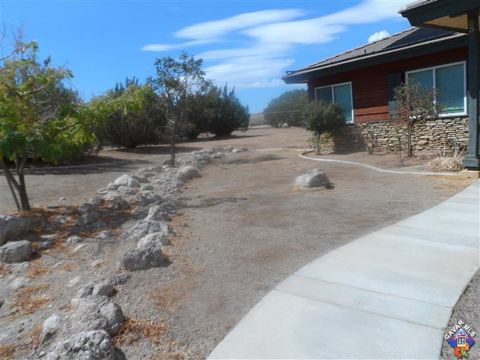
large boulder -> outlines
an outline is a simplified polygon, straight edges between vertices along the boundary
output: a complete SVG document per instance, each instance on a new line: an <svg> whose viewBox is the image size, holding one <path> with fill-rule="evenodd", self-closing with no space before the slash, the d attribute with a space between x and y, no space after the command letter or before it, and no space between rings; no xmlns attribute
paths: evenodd
<svg viewBox="0 0 480 360"><path fill-rule="evenodd" d="M124 319L121 308L116 304L109 300L107 296L91 295L78 299L79 298L74 299L75 309L72 319L72 323L76 330L84 331L95 330L103 330L112 336L118 333L123 323Z"/></svg>
<svg viewBox="0 0 480 360"><path fill-rule="evenodd" d="M120 261L120 266L124 268L125 270L130 271L146 270L152 268L160 267L168 265L168 261L165 257L161 249L153 247L147 247L149 248L134 249L127 251L122 257Z"/></svg>
<svg viewBox="0 0 480 360"><path fill-rule="evenodd" d="M16 240L24 235L30 231L33 224L33 220L29 218L0 215L0 245L2 245L6 242L12 240Z"/></svg>
<svg viewBox="0 0 480 360"><path fill-rule="evenodd" d="M40 339L40 343L44 343L49 341L49 340L53 338L60 329L62 325L62 321L61 317L56 314L53 314L53 315L46 319L42 327L42 331Z"/></svg>
<svg viewBox="0 0 480 360"><path fill-rule="evenodd" d="M331 184L327 176L323 170L319 169L311 169L305 174L297 177L295 181L295 186L306 189L311 188L323 187L330 188Z"/></svg>
<svg viewBox="0 0 480 360"><path fill-rule="evenodd" d="M124 358L119 350L115 348L108 333L102 330L96 330L94 331L87 331L81 332L72 336L66 340L59 343L53 351L47 354L46 359L49 360L103 360L107 359L112 360L119 360Z"/></svg>
<svg viewBox="0 0 480 360"><path fill-rule="evenodd" d="M16 241L10 242L0 247L0 261L8 263L17 263L27 261L31 258L32 252L32 246L30 241L24 240Z"/></svg>
<svg viewBox="0 0 480 360"><path fill-rule="evenodd" d="M116 185L118 187L122 187L137 188L141 186L139 181L135 179L132 176L125 174L119 177L114 181L114 185Z"/></svg>
<svg viewBox="0 0 480 360"><path fill-rule="evenodd" d="M170 240L164 233L160 232L158 233L152 233L145 236L138 241L137 245L137 249L157 248L161 248L163 246L170 245Z"/></svg>
<svg viewBox="0 0 480 360"><path fill-rule="evenodd" d="M201 176L199 171L196 167L189 165L183 167L178 170L177 175L178 180L180 183L184 183L194 178L199 177Z"/></svg>
<svg viewBox="0 0 480 360"><path fill-rule="evenodd" d="M124 236L127 241L133 241L137 242L138 241L145 236L149 234L156 233L160 232L168 236L171 232L171 230L168 223L164 221L151 221L143 220L137 222L131 227L124 232Z"/></svg>

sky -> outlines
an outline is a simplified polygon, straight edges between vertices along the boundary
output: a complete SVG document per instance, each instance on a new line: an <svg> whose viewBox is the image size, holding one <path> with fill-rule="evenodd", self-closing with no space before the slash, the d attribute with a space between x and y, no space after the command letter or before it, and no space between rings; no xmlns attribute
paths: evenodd
<svg viewBox="0 0 480 360"><path fill-rule="evenodd" d="M249 106L251 113L262 111L272 99L284 92L305 85L285 85L281 79L287 70L293 70L409 28L408 22L399 15L397 11L412 0L233 0L157 0L122 1L104 0L54 0L46 1L0 0L0 20L8 36L21 29L26 40L35 40L39 43L41 57L51 56L55 65L68 67L75 74L70 84L86 100L101 94L126 78L135 76L142 81L154 74L154 62L157 57L178 56L182 50L204 60L203 68L208 78L213 80L220 86L234 87L241 101Z"/></svg>

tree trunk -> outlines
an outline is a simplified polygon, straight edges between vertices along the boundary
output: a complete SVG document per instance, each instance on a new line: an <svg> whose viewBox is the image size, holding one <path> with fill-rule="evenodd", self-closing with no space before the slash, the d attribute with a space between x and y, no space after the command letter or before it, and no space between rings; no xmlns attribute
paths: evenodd
<svg viewBox="0 0 480 360"><path fill-rule="evenodd" d="M316 133L315 136L316 149L317 153L320 153L320 134Z"/></svg>
<svg viewBox="0 0 480 360"><path fill-rule="evenodd" d="M412 135L413 131L413 124L409 124L408 127L407 141L408 157L412 157L413 155Z"/></svg>
<svg viewBox="0 0 480 360"><path fill-rule="evenodd" d="M16 180L11 171L8 167L7 163L4 158L1 162L1 166L4 173L5 177L13 198L18 211L31 211L31 207L29 203L28 194L26 188L25 178L24 173L24 166L25 162L23 159L20 164L16 163L18 180Z"/></svg>
<svg viewBox="0 0 480 360"><path fill-rule="evenodd" d="M175 167L176 161L176 130L177 120L175 117L172 122L171 130L170 147L170 166Z"/></svg>

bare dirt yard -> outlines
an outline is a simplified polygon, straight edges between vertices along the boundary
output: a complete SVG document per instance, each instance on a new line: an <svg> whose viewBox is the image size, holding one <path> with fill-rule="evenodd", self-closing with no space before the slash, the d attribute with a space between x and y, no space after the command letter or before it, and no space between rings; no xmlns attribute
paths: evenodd
<svg viewBox="0 0 480 360"><path fill-rule="evenodd" d="M362 235L434 206L469 185L473 180L457 177L383 174L369 169L336 163L321 163L299 158L296 149L306 147L307 132L299 129L256 128L228 139L214 141L202 140L181 145L184 151L221 146L247 147L249 152L231 153L202 168L202 176L187 183L176 197L174 215L171 223L174 233L167 251L169 266L128 273L128 281L115 287L114 302L120 305L127 320L120 333L114 338L115 344L128 359L204 358L253 305L280 281L300 267L319 256ZM60 244L26 265L25 286L19 286L15 271L0 268L0 312L0 328L7 330L0 337L0 358L21 358L37 347L42 322L55 312L68 317L71 310L70 300L82 283L99 280L105 274L125 274L118 266L118 258L128 245L114 228L108 240L93 239L77 251ZM97 190L123 173L158 164L166 159L165 149L145 148L138 152L105 151L100 156L116 160L110 165L32 174L28 180L35 205L58 204L58 197L65 196L67 204L78 204L94 196ZM294 178L313 168L323 168L334 186L330 190L300 191L293 189ZM0 184L1 212L12 210L6 187ZM16 299L27 303L23 309L11 305ZM32 305L28 298L45 299ZM356 162L369 156L355 155Z"/></svg>

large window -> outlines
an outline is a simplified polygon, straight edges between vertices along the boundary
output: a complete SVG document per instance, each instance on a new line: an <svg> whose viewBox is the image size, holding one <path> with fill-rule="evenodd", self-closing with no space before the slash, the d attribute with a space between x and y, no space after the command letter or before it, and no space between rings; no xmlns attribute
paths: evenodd
<svg viewBox="0 0 480 360"><path fill-rule="evenodd" d="M352 95L352 88L351 83L346 83L342 84L339 84L315 88L315 96L316 100L322 100L328 102L332 102L338 105L342 111L345 117L347 123L353 123L354 119L354 113Z"/></svg>
<svg viewBox="0 0 480 360"><path fill-rule="evenodd" d="M407 80L413 80L425 87L431 89L436 89L433 101L439 104L441 108L441 115L447 116L458 115L466 115L466 85L465 62L440 66L408 72L406 72Z"/></svg>

